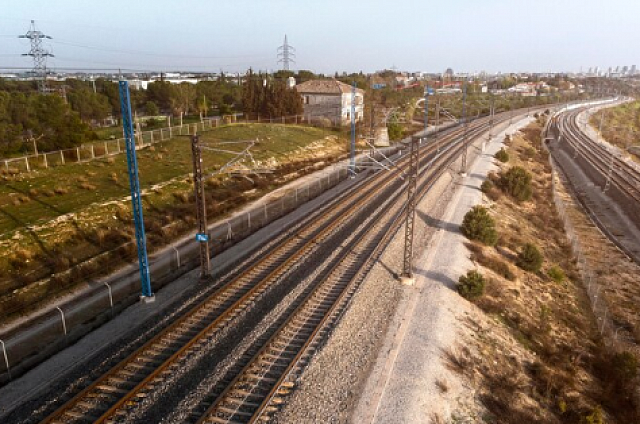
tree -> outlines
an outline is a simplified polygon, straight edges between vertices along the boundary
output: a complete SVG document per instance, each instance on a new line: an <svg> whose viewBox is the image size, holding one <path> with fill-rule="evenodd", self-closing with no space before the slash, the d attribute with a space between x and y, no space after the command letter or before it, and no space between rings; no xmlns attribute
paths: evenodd
<svg viewBox="0 0 640 424"><path fill-rule="evenodd" d="M532 194L531 181L532 175L523 168L518 166L514 166L505 173L501 175L498 185L499 185L501 189L510 195L519 202L529 200Z"/></svg>
<svg viewBox="0 0 640 424"><path fill-rule="evenodd" d="M492 246L496 244L498 238L494 220L489 214L487 209L479 205L473 207L470 211L465 214L461 227L461 232L468 238L472 240L477 240L487 245Z"/></svg>
<svg viewBox="0 0 640 424"><path fill-rule="evenodd" d="M541 253L537 247L534 244L528 243L523 246L523 247L518 256L516 261L516 265L522 269L526 271L535 272L539 271L543 261L543 257Z"/></svg>
<svg viewBox="0 0 640 424"><path fill-rule="evenodd" d="M467 271L467 274L459 277L459 280L457 285L457 289L461 296L469 300L474 300L479 298L483 295L485 286L485 281L483 276L479 272L475 270Z"/></svg>
<svg viewBox="0 0 640 424"><path fill-rule="evenodd" d="M150 116L155 116L159 115L159 109L155 102L151 101L147 101L146 105L145 106L146 114Z"/></svg>
<svg viewBox="0 0 640 424"><path fill-rule="evenodd" d="M104 119L111 114L111 107L107 97L99 93L95 93L91 90L83 86L72 91L68 95L69 104L74 111L78 112L81 118L86 121L96 120L99 121Z"/></svg>

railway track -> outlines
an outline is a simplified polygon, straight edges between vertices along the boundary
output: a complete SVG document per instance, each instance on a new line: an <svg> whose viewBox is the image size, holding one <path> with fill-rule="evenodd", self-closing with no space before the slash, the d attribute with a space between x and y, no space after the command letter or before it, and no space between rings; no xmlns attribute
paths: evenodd
<svg viewBox="0 0 640 424"><path fill-rule="evenodd" d="M578 110L567 113L565 118L558 120L558 127L565 139L571 146L574 150L574 158L576 154L581 155L592 165L605 180L610 174L611 183L617 186L631 197L635 202L640 202L640 173L622 158L616 155L612 155L611 151L602 143L594 141L586 134L581 131L577 120L579 113L583 111L579 108Z"/></svg>
<svg viewBox="0 0 640 424"><path fill-rule="evenodd" d="M593 140L580 129L577 119L583 108L561 115L550 130L556 133L559 143L565 142L569 152L573 152L573 160L585 159L581 169L592 181L604 191L610 190L611 201L616 202L628 215L631 220L637 223L640 218L637 209L640 202L640 173L622 158L613 154L604 144ZM618 224L611 226L611 217L607 217L610 206L590 199L585 190L581 185L568 177L568 171L561 161L557 161L558 165L566 177L566 181L574 193L576 199L602 233L607 237L630 259L640 264L640 252L638 248L640 241L635 238L632 231L621 231ZM617 215L616 223L619 219L626 219Z"/></svg>
<svg viewBox="0 0 640 424"><path fill-rule="evenodd" d="M355 190L337 198L324 211L320 211L296 228L266 255L238 275L219 287L216 291L123 360L44 419L46 423L94 422L116 422L179 367L182 359L191 351L201 349L205 342L230 325L266 292L312 256L319 246L326 242L352 219L356 210L369 221L381 222L382 216L393 216L396 221L402 207L397 200L403 184L398 177L403 171L399 167L391 172L380 173L366 181ZM363 258L371 258L384 237L383 233L361 230L353 236L352 242L341 249L340 258L312 290L307 293L291 317L297 317L283 324L265 343L264 348L259 351L260 358L271 358L273 349L282 345L283 335L293 335L287 346L299 346L299 353L291 357L289 348L280 349L270 368L282 370L283 361L288 363L289 370L305 357L300 353L313 346L309 341L319 334L331 317L336 317L336 305L343 304L355 290L345 290L355 285L355 277L363 274ZM460 136L463 129L453 129L442 137L441 144L448 144L437 157L449 155L453 158L460 150ZM395 213L372 213L371 202L388 191L395 192L384 203L388 209L395 203ZM422 168L435 159L436 146L424 146ZM487 124L487 119L481 119L470 125L469 137L473 137L483 131ZM303 305L314 305L313 309L297 310ZM262 382L272 378L273 373L265 373ZM389 220L382 228L389 234ZM252 360L241 368L249 371ZM273 399L273 394L266 394L265 399ZM307 343L298 344L306 336ZM228 393L238 393L229 388ZM202 417L211 417L206 412ZM316 329L306 334L312 328Z"/></svg>

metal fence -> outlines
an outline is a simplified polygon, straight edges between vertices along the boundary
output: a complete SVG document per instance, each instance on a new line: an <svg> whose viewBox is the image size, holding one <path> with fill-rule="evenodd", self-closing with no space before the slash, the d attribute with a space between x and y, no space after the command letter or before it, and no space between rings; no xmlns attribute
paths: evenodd
<svg viewBox="0 0 640 424"><path fill-rule="evenodd" d="M610 346L615 345L620 346L626 343L620 336L620 331L624 329L614 323L614 318L607 303L605 292L606 287L598 280L597 271L590 265L593 261L592 254L596 255L589 245L589 239L580 233L580 228L571 220L570 209L582 211L582 207L573 197L563 198L558 189L559 181L563 181L565 188L571 185L563 176L555 160L550 155L549 158L552 168L552 189L554 204L563 224L573 254L576 259L576 264L583 284L589 298L592 311L596 317L598 330L603 337L606 344ZM598 232L598 242L608 244L613 250L618 248L606 237ZM590 226L590 230L595 228Z"/></svg>
<svg viewBox="0 0 640 424"><path fill-rule="evenodd" d="M14 158L0 159L0 168L9 173L21 173L74 163L88 162L97 159L103 159L123 153L125 146L124 138L86 143L74 148L30 155ZM239 114L220 117L210 118L204 118L199 122L180 125L147 131L141 131L136 134L136 150L142 149L156 143L168 140L176 136L190 135L203 132L217 127L234 123L273 123L289 125L317 125L340 126L340 119L326 120L326 121L310 115L300 115L264 118L258 116L256 120L245 119Z"/></svg>
<svg viewBox="0 0 640 424"><path fill-rule="evenodd" d="M46 289L48 298L58 295L69 289L69 285L59 284L67 277L80 274L81 280L89 286L77 299L62 303L57 307L49 308L39 317L25 325L0 334L0 384L8 380L61 349L111 317L118 311L135 302L140 290L139 276L136 263L122 268L123 256L129 255L131 261L135 256L135 244L131 242L93 258L47 280L39 281L21 290ZM324 169L315 176L308 176L308 181L272 193L264 200L242 210L212 225L209 230L210 248L214 256L335 186L349 176L346 164ZM188 239L150 256L151 282L155 292L164 285L198 266L199 246L194 240ZM11 300L15 309L22 309L30 305L18 301L20 289L7 296L0 305L5 315L10 309ZM382 154L390 156L399 150L395 147L380 150L377 154L380 161ZM368 159L365 155L357 158L356 163L364 165Z"/></svg>

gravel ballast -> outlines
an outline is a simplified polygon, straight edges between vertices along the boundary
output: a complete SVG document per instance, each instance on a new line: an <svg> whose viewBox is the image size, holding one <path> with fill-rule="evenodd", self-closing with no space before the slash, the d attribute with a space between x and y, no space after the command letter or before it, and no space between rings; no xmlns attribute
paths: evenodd
<svg viewBox="0 0 640 424"><path fill-rule="evenodd" d="M459 160L441 176L418 206L415 231L416 286L402 286L396 278L401 273L404 244L404 228L399 231L361 286L351 305L323 348L316 355L297 383L296 389L286 400L286 404L274 420L279 423L364 423L377 422L402 423L427 422L432 410L449 416L463 390L473 399L473 390L454 380L456 376L448 376L440 358L443 348L452 345L463 326L457 322L463 316L464 302L452 289L454 282L449 274L458 275L471 266L467 252L459 238L443 258L429 258L430 252L439 251L436 244L458 233L458 225L467 209L480 199L479 187L487 171L487 166L477 169L477 162L492 164L492 157L504 137L506 123L483 155L479 155L482 143L480 137L469 151L471 167L470 177L461 180ZM445 403L433 381L447 378L448 391ZM524 119L505 131L511 132L530 121ZM428 262L434 262L439 267L427 267ZM411 358L406 363L403 358L406 354ZM409 380L401 380L405 374ZM484 160L476 162L478 156Z"/></svg>

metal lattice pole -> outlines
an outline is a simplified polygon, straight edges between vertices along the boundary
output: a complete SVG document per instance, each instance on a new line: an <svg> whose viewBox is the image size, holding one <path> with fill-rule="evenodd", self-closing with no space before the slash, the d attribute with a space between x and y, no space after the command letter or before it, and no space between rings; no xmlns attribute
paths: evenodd
<svg viewBox="0 0 640 424"><path fill-rule="evenodd" d="M463 137L462 141L463 145L462 157L461 174L466 176L467 160L467 143L468 131L466 112L467 84L465 79L463 86L462 110L463 130Z"/></svg>
<svg viewBox="0 0 640 424"><path fill-rule="evenodd" d="M407 190L407 205L405 213L405 242L404 253L403 272L402 277L405 279L413 279L413 251L414 227L416 203L417 185L419 161L419 138L412 138L410 150L410 164L406 192Z"/></svg>
<svg viewBox="0 0 640 424"><path fill-rule="evenodd" d="M210 274L210 264L209 241L207 230L207 225L206 206L203 177L201 147L199 143L199 136L195 134L191 136L192 147L192 151L194 182L194 190L196 205L196 211L198 226L198 231L196 238L200 246L200 260L201 266L200 279L203 280L208 278Z"/></svg>
<svg viewBox="0 0 640 424"><path fill-rule="evenodd" d="M284 44L278 48L278 63L282 63L283 69L287 71L290 70L290 64L295 62L295 48L288 43L287 35L285 33Z"/></svg>
<svg viewBox="0 0 640 424"><path fill-rule="evenodd" d="M138 169L133 122L131 112L131 106L129 92L129 86L127 81L119 81L119 89L124 135L130 185L133 214L138 255L139 267L142 288L141 295L142 299L153 300L153 294L151 286L145 234L139 182Z"/></svg>
<svg viewBox="0 0 640 424"><path fill-rule="evenodd" d="M355 161L355 137L356 139L355 128L356 94L356 84L354 81L352 85L351 106L351 133L350 156L350 162L349 167L351 175L351 178L354 178L356 174Z"/></svg>
<svg viewBox="0 0 640 424"><path fill-rule="evenodd" d="M37 31L35 27L35 22L31 19L31 26L29 31L24 35L18 36L21 38L30 39L31 47L29 52L22 55L23 56L30 56L33 58L34 66L32 71L38 81L38 88L41 93L46 93L46 61L47 57L53 57L55 56L42 47L42 39L51 39L53 38L39 31Z"/></svg>

